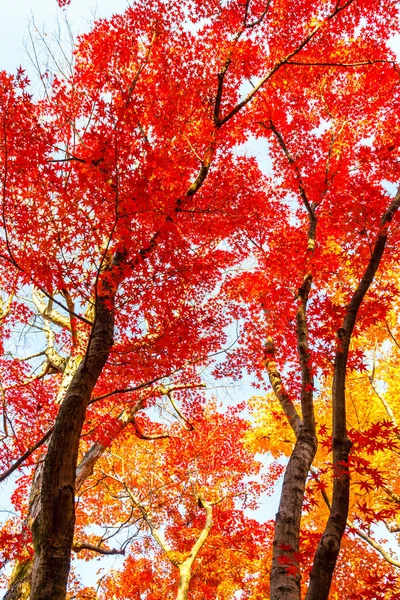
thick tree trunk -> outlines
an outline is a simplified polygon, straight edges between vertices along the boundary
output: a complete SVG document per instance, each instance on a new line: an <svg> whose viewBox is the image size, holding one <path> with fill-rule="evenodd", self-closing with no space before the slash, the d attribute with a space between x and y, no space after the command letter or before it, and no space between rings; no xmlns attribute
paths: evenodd
<svg viewBox="0 0 400 600"><path fill-rule="evenodd" d="M113 312L100 301L96 305L96 316L86 355L75 373L59 411L45 460L40 498L40 511L33 523L32 528L35 555L31 588L31 600L64 600L70 566L70 557L74 534L75 516L74 504L75 474L80 436L85 417L86 409L94 387L104 367L113 343Z"/></svg>
<svg viewBox="0 0 400 600"><path fill-rule="evenodd" d="M315 437L304 429L298 437L285 472L278 512L276 515L273 548L273 556L271 576L271 589L270 596L271 600L300 600L300 569L298 560L299 544L299 535L303 503L307 476L316 452L317 446Z"/></svg>
<svg viewBox="0 0 400 600"><path fill-rule="evenodd" d="M8 592L3 598L3 600L28 600L30 595L33 560L28 560L24 562L16 564L11 579ZM91 475L96 463L104 453L107 448L107 446L98 442L94 443L82 459L76 469L75 486L75 494L79 491L87 477ZM33 523L39 514L41 503L41 490L43 470L43 464L38 464L32 484L27 522L27 526L31 529ZM135 407L123 412L120 416L120 429L116 434L123 430L125 426L133 420L136 414L141 408L140 401Z"/></svg>
<svg viewBox="0 0 400 600"><path fill-rule="evenodd" d="M120 266L124 259L124 255L116 255L111 263L104 270L98 283L95 317L86 353L71 381L57 417L45 460L43 469L39 511L32 524L33 541L35 554L31 587L31 600L65 600L70 564L70 558L73 541L75 521L75 510L74 506L76 467L80 437L88 403L95 385L105 365L113 344L114 317L113 310L115 294L122 277Z"/></svg>

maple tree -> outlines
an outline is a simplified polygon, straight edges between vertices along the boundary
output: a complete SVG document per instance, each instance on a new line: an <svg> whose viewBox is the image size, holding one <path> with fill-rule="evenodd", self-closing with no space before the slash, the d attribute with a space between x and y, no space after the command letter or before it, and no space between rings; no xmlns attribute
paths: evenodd
<svg viewBox="0 0 400 600"><path fill-rule="evenodd" d="M132 455L132 446L113 444L113 454L120 458L117 469L111 457L98 463L78 506L80 523L84 522L82 511L92 512L93 504L106 514L100 521L109 523L113 509L115 526L122 521L131 535L132 524L151 533L158 547L152 551L151 567L136 563L137 556L149 554L149 537L136 540L121 573L108 577L103 583L101 597L130 596L139 593L150 596L186 598L197 594L201 597L231 597L243 586L244 574L257 573L260 564L256 550L264 552L265 538L268 528L243 516L242 506L254 506L262 491L272 487L272 481L264 482L259 477L260 463L253 460L252 453L244 448L244 434L249 426L231 410L221 414L212 403L200 404L194 409L195 427L184 431L176 425L164 442L156 447L148 440L134 446L135 455ZM165 569L166 560L172 565L180 580L174 585L175 573ZM131 574L141 572L139 592L137 578ZM254 587L259 580L256 576L247 586ZM121 520L121 497L124 505L124 515ZM90 542L99 545L100 536ZM234 564L241 575L234 574ZM247 542L249 528L253 532ZM224 550L230 554L223 560ZM99 501L99 493L104 495ZM83 535L77 532L78 539Z"/></svg>
<svg viewBox="0 0 400 600"><path fill-rule="evenodd" d="M147 463L135 446L137 439L161 439L177 426L154 422L154 407L164 400L186 435L208 430L195 406L207 378L239 378L246 372L261 383L267 374L276 400L265 400L272 451L289 454L274 531L270 587L248 592L277 599L327 599L329 593L343 593L343 562L332 584L340 546L355 548L361 562L369 561L364 542L378 550L366 528L373 522L397 520L397 486L387 486L375 463L382 453L390 464L398 435L394 410L367 376L359 409L379 400L380 409L360 423L347 406L355 375L366 373L374 348L396 344L399 249L398 230L399 68L388 44L398 25L398 4L387 0L196 2L152 1L95 24L92 31L78 38L72 75L44 72L45 95L40 101L30 96L25 71L0 75L2 218L3 232L0 241L0 276L4 299L1 315L2 355L0 362L4 439L0 453L4 478L21 467L25 472L13 499L24 523L21 529L10 520L3 531L5 558L18 560L7 598L65 599L72 550L110 553L102 539L73 540L84 524L123 520L123 502L113 504L123 487L166 555L172 554L154 523L163 512L149 516L128 478L120 478L117 455L135 455L144 489ZM200 532L190 549L181 541L179 552L191 552L190 567L201 554L217 582L220 565L206 545L214 535L211 514L224 508L204 493L182 499L182 507ZM75 509L75 494L105 465L120 487L93 479L92 510ZM129 555L123 594L140 570L149 573L156 549L137 562ZM256 139L273 166L268 176L245 146ZM242 567L239 586L226 591L231 597L265 566L250 561ZM393 564L387 558L371 585L393 586ZM239 342L231 348L229 325L239 323ZM222 559L235 563L227 531ZM246 471L240 460L232 457L225 468ZM300 588L301 575L311 571L306 591ZM208 467L210 480L218 474L215 464ZM242 529L256 528L240 516ZM323 496L324 508L318 507L317 493ZM185 452L175 460L185 467ZM350 470L356 475L350 494ZM178 530L171 525L170 544ZM16 340L26 333L25 346Z"/></svg>

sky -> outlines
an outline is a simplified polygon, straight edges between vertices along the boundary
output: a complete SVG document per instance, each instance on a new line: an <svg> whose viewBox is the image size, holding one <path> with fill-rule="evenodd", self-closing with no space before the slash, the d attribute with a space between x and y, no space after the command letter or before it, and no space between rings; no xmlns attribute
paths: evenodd
<svg viewBox="0 0 400 600"><path fill-rule="evenodd" d="M108 17L115 13L122 12L129 4L129 0L72 0L71 5L63 9L58 8L57 0L12 0L8 2L4 0L0 4L0 70L15 72L20 65L27 69L29 73L33 73L26 47L29 39L29 29L33 19L37 28L42 31L43 29L50 38L54 35L58 28L58 22L67 18L74 33L82 33L90 29L90 25L94 18ZM392 48L400 55L400 34L393 41Z"/></svg>
<svg viewBox="0 0 400 600"><path fill-rule="evenodd" d="M66 16L74 33L82 33L89 30L94 17L99 18L108 17L115 13L122 12L129 4L128 0L72 0L72 4L64 9L59 8L56 0L12 0L8 2L4 0L0 4L0 70L14 72L21 65L30 72L29 58L26 46L29 39L29 28L33 20L40 31L44 30L50 38L58 31L57 23L63 21Z"/></svg>

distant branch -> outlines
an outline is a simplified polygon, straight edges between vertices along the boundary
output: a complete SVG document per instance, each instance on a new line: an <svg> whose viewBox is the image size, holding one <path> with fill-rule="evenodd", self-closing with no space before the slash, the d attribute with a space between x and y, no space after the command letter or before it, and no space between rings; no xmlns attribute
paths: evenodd
<svg viewBox="0 0 400 600"><path fill-rule="evenodd" d="M373 391L384 407L390 419L395 427L397 428L397 422L392 409L390 405L383 396L381 396L377 390L374 384L373 379L372 377L368 377L371 387ZM399 440L400 438L400 433L396 432L396 436Z"/></svg>
<svg viewBox="0 0 400 600"><path fill-rule="evenodd" d="M83 550L87 550L95 552L104 555L125 555L125 549L108 549L98 546L93 545L88 543L74 543L71 549L77 553Z"/></svg>
<svg viewBox="0 0 400 600"><path fill-rule="evenodd" d="M378 552L389 563L398 568L400 568L400 561L393 559L387 551L380 544L375 541L363 531L358 528L347 518L347 526L357 535L366 542ZM331 509L331 505L329 499L325 490L321 488L321 493L326 504L329 510ZM313 470L313 475L318 481L318 477Z"/></svg>
<svg viewBox="0 0 400 600"><path fill-rule="evenodd" d="M386 328L391 338L397 347L400 349L400 345L392 333L392 332L386 320L385 321Z"/></svg>
<svg viewBox="0 0 400 600"><path fill-rule="evenodd" d="M53 427L51 427L42 437L21 456L18 460L14 462L12 466L1 474L0 475L0 482L4 481L7 477L13 473L18 467L42 445L47 441L53 431Z"/></svg>
<svg viewBox="0 0 400 600"><path fill-rule="evenodd" d="M275 125L271 119L268 126L264 122L260 123L263 127L272 131L276 138L288 161L293 167L296 173L299 191L305 207L311 219L315 219L315 215L314 210L308 198L305 187L304 183L303 183L300 170L295 160L290 153L285 142L281 133L277 129Z"/></svg>
<svg viewBox="0 0 400 600"><path fill-rule="evenodd" d="M169 391L167 395L172 406L174 410L182 421L186 424L188 429L190 430L194 430L194 426L190 422L181 412L175 402L173 396L172 391Z"/></svg>
<svg viewBox="0 0 400 600"><path fill-rule="evenodd" d="M379 63L382 64L389 64L393 66L398 71L398 65L393 61L382 59L377 59L375 60L369 60L350 63L330 62L310 62L292 61L288 61L287 64L298 66L312 67L313 66L330 67L328 66L336 67L340 67L347 68L356 67L375 64Z"/></svg>
<svg viewBox="0 0 400 600"><path fill-rule="evenodd" d="M89 405L94 404L94 403L109 397L116 395L133 392L138 391L147 387L149 387L155 383L163 379L166 376L161 376L138 385L130 387L117 389L111 392L109 392L100 396L92 398L89 403Z"/></svg>
<svg viewBox="0 0 400 600"><path fill-rule="evenodd" d="M145 434L135 419L131 419L130 423L131 422L135 430L137 436L141 439L148 440L152 440L168 438L170 437L169 434L165 433L157 434Z"/></svg>

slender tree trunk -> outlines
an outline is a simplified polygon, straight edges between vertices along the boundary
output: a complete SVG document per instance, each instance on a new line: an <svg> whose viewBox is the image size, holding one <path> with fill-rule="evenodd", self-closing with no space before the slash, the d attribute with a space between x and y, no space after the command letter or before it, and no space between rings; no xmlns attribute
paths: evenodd
<svg viewBox="0 0 400 600"><path fill-rule="evenodd" d="M180 575L179 584L177 595L177 600L187 600L188 598L189 588L191 580L191 570L193 563L206 540L209 534L213 524L212 509L212 505L199 496L197 496L199 504L206 512L206 522L198 538L192 548L188 557L180 564L175 564L178 566Z"/></svg>
<svg viewBox="0 0 400 600"><path fill-rule="evenodd" d="M328 599L332 578L340 548L341 541L346 527L349 505L350 488L349 457L351 443L347 436L346 425L345 390L345 384L347 357L347 352L340 350L336 358L332 396L333 410L333 468L334 472L332 505L326 527L319 544L314 559L313 566L310 576L310 583L306 598L308 600L324 600Z"/></svg>
<svg viewBox="0 0 400 600"><path fill-rule="evenodd" d="M185 560L181 562L177 560L175 554L163 536L162 532L157 529L154 525L150 514L142 504L133 496L131 497L140 510L150 529L152 535L155 540L171 562L180 572L179 583L176 600L187 600L188 596L191 579L191 570L192 566L207 538L213 525L213 520L212 509L213 503L206 502L200 495L196 495L199 506L206 511L206 520L203 528Z"/></svg>
<svg viewBox="0 0 400 600"><path fill-rule="evenodd" d="M297 337L299 360L302 374L301 403L303 420L301 420L282 385L275 366L273 345L267 345L267 369L276 394L283 407L296 436L296 443L285 471L278 512L275 521L270 596L272 600L300 600L300 567L298 558L300 525L307 477L317 449L313 401L313 377L311 355L309 350L306 315L307 303L312 280L311 275L307 275L299 291L300 302L297 312Z"/></svg>
<svg viewBox="0 0 400 600"><path fill-rule="evenodd" d="M331 582L348 516L350 487L349 457L351 443L347 436L346 423L346 399L345 390L348 354L350 343L357 318L358 311L373 281L383 255L387 240L389 224L400 205L400 186L395 197L382 217L379 230L373 252L363 275L348 305L342 326L338 332L339 341L336 353L332 394L332 407L333 467L334 471L333 494L330 512L326 527L315 554L306 600L328 600Z"/></svg>
<svg viewBox="0 0 400 600"><path fill-rule="evenodd" d="M312 257L315 249L317 225L316 204L311 202L295 159L291 154L282 135L271 119L268 126L273 133L286 158L292 166L296 175L298 190L308 217L307 248L305 259L306 274L298 293L299 304L296 315L296 324L297 346L301 376L301 418L283 385L273 359L274 349L267 344L266 351L266 364L271 384L290 424L296 436L296 443L286 468L278 511L275 522L271 578L271 600L300 600L300 591L301 575L298 557L301 520L307 477L317 450L313 396L314 380L311 354L308 342L307 317L307 304L312 282Z"/></svg>

